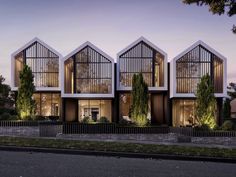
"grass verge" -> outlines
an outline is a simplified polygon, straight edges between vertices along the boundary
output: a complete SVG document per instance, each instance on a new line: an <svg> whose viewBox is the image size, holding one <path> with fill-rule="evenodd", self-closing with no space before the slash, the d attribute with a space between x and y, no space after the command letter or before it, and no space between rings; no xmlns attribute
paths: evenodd
<svg viewBox="0 0 236 177"><path fill-rule="evenodd" d="M192 147L172 145L167 145L145 144L132 143L114 142L109 142L87 141L66 140L56 139L30 138L15 137L0 137L0 146L7 146L28 147L51 148L62 149L85 150L93 151L112 152L135 153L158 154L180 155L191 156L213 157L224 158L236 158L236 149L217 148L201 147Z"/></svg>

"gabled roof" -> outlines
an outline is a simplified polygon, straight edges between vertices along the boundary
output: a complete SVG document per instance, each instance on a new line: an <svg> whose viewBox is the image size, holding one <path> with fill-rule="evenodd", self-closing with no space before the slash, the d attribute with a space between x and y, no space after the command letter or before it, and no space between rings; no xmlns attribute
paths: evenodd
<svg viewBox="0 0 236 177"><path fill-rule="evenodd" d="M202 46L217 56L221 59L225 61L226 61L226 57L225 57L221 54L202 41L200 40L196 42L185 50L171 60L171 62L174 62L179 59L186 54L192 50L196 47L200 45Z"/></svg>
<svg viewBox="0 0 236 177"><path fill-rule="evenodd" d="M114 62L114 59L100 49L91 43L91 42L88 41L84 43L70 53L63 58L63 62L64 61L68 59L80 51L87 46L91 47L93 49L99 53L112 62Z"/></svg>
<svg viewBox="0 0 236 177"><path fill-rule="evenodd" d="M167 56L167 53L165 52L154 44L142 36L135 41L122 50L117 54L119 56L126 52L127 51L134 46L143 41L144 42L154 49L159 52L165 56Z"/></svg>
<svg viewBox="0 0 236 177"><path fill-rule="evenodd" d="M13 53L12 54L13 58L15 56L22 51L27 48L32 44L35 42L38 42L39 43L54 53L60 58L62 58L62 55L57 51L47 44L38 38L36 37L34 38L27 43L23 46L17 50Z"/></svg>

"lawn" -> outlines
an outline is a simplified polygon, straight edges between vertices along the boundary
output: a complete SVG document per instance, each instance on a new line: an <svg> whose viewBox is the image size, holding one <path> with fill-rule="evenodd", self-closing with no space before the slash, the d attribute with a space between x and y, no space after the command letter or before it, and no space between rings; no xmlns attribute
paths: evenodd
<svg viewBox="0 0 236 177"><path fill-rule="evenodd" d="M34 138L12 137L0 137L0 146L7 146L28 147L51 148L62 149L85 150L93 151L112 152L140 153L153 154L165 154L176 155L199 156L216 157L231 158L236 158L236 149L219 148L199 147L178 146L176 145L167 145L145 144L132 143L110 142L87 141L67 140L56 139Z"/></svg>

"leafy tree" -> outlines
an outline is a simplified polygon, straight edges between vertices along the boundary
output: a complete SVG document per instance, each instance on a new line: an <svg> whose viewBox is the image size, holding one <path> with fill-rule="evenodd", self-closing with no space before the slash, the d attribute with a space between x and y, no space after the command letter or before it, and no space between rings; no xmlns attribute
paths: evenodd
<svg viewBox="0 0 236 177"><path fill-rule="evenodd" d="M132 100L131 113L131 117L135 124L136 124L139 126L145 126L148 122L147 116L148 114L148 86L145 82L141 73L138 74L133 76L132 81Z"/></svg>
<svg viewBox="0 0 236 177"><path fill-rule="evenodd" d="M230 83L228 87L227 86L228 91L227 93L229 97L230 96L231 101L232 100L236 98L236 83Z"/></svg>
<svg viewBox="0 0 236 177"><path fill-rule="evenodd" d="M19 117L24 120L30 117L34 114L35 108L35 103L32 97L35 90L35 87L33 81L34 77L31 70L29 66L25 65L24 65L23 69L20 73L20 85L18 90L17 103L16 101L17 110Z"/></svg>
<svg viewBox="0 0 236 177"><path fill-rule="evenodd" d="M10 86L6 84L4 84L5 79L1 74L0 77L0 108L5 108L7 104L9 106L7 107L12 107L14 102L12 95Z"/></svg>
<svg viewBox="0 0 236 177"><path fill-rule="evenodd" d="M223 14L226 12L229 17L230 17L236 14L236 1L234 0L184 0L182 1L186 4L191 4L195 3L199 6L205 5L209 6L209 11L213 13L214 14L222 15ZM236 27L234 24L232 29L233 33L236 33Z"/></svg>
<svg viewBox="0 0 236 177"><path fill-rule="evenodd" d="M223 109L223 118L226 119L231 117L231 105L230 104L231 100L227 98L224 102Z"/></svg>
<svg viewBox="0 0 236 177"><path fill-rule="evenodd" d="M216 112L216 100L214 94L214 88L210 77L209 74L207 74L203 76L197 86L196 97L196 117L198 121L201 126L207 126L212 129L213 128L216 126L215 114Z"/></svg>

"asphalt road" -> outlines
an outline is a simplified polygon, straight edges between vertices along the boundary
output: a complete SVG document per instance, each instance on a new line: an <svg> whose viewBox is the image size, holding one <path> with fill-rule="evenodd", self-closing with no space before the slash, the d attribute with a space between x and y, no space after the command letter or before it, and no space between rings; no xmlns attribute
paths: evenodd
<svg viewBox="0 0 236 177"><path fill-rule="evenodd" d="M17 152L0 151L0 177L173 177L236 177L236 164L206 162L177 161L173 160L163 160L143 159L127 158L105 157L92 156L74 155L55 154L43 153Z"/></svg>

